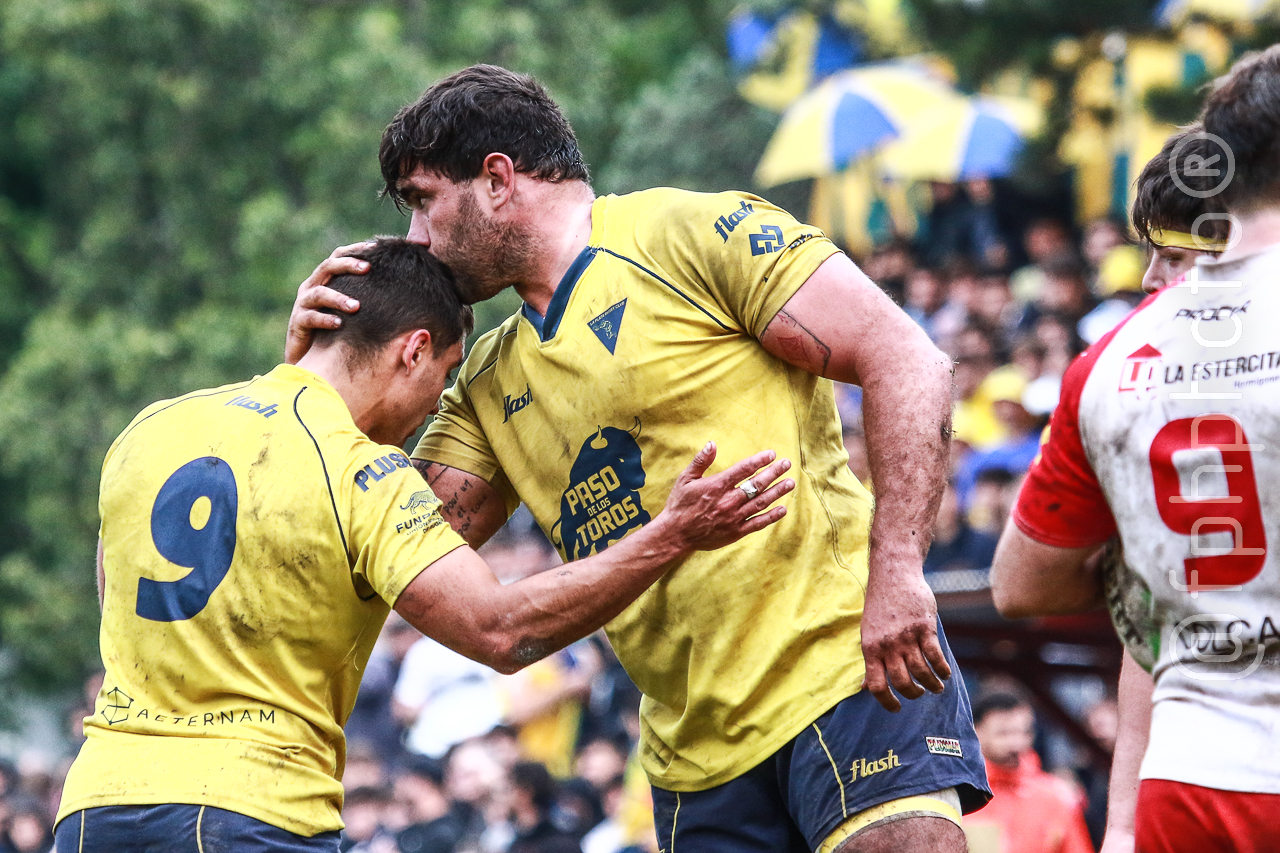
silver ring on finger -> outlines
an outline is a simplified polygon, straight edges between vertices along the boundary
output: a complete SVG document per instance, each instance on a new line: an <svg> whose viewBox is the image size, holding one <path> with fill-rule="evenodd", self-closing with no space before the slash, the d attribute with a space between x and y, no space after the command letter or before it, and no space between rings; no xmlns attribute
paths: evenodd
<svg viewBox="0 0 1280 853"><path fill-rule="evenodd" d="M743 492L748 501L754 499L759 493L759 488L750 479L744 483L736 487Z"/></svg>

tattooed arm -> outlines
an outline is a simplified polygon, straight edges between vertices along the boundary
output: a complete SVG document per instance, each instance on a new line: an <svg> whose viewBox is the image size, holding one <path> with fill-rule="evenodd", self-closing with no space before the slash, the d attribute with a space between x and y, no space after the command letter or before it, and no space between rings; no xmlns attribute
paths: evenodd
<svg viewBox="0 0 1280 853"><path fill-rule="evenodd" d="M909 699L919 698L925 689L940 693L950 672L936 635L936 604L921 570L945 481L950 441L950 363L919 327L842 253L823 262L766 327L760 343L773 355L810 373L864 387L863 414L871 473L876 493L876 509L872 525L869 579L862 628L862 640L867 669L866 686L889 711L901 707L890 686Z"/></svg>
<svg viewBox="0 0 1280 853"><path fill-rule="evenodd" d="M443 502L440 512L458 534L474 549L484 544L508 520L504 502L498 491L482 478L442 464L416 459L412 463L431 487L437 498Z"/></svg>

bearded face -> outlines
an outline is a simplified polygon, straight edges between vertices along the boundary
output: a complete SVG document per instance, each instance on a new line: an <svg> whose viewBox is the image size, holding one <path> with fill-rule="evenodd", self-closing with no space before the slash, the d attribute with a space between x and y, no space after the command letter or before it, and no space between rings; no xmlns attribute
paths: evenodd
<svg viewBox="0 0 1280 853"><path fill-rule="evenodd" d="M485 215L472 193L464 192L460 194L456 213L451 222L441 224L445 239L437 242L433 249L441 260L450 267L464 301L471 304L489 299L505 288L519 283L523 278L533 254L533 238L527 227L511 222L499 222Z"/></svg>

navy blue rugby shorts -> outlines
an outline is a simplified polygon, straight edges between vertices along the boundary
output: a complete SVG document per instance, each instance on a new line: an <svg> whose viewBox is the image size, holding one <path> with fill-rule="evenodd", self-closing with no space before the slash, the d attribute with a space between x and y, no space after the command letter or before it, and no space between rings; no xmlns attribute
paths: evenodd
<svg viewBox="0 0 1280 853"><path fill-rule="evenodd" d="M238 813L209 806L178 804L97 807L72 813L59 822L55 834L55 853L269 853L338 853L340 832L327 832L308 838Z"/></svg>
<svg viewBox="0 0 1280 853"><path fill-rule="evenodd" d="M953 673L942 694L902 701L902 711L886 712L866 689L843 700L814 721L777 753L737 778L708 790L680 793L653 788L655 822L662 853L807 853L818 848L839 826L855 815L890 801L955 788L964 814L980 809L991 797L967 693L939 622L938 636Z"/></svg>

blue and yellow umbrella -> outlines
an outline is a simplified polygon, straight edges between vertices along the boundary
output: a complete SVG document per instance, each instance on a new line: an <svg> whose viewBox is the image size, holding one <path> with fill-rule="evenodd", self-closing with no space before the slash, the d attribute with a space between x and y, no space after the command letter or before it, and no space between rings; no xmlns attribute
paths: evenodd
<svg viewBox="0 0 1280 853"><path fill-rule="evenodd" d="M757 168L755 179L763 187L839 172L917 126L929 122L929 116L945 106L964 100L949 84L918 62L898 62L866 66L834 74L791 106L784 115Z"/></svg>
<svg viewBox="0 0 1280 853"><path fill-rule="evenodd" d="M1012 172L1018 155L1028 138L1038 132L1043 120L1042 109L1034 102L1026 99L978 97L956 98L931 110L928 119L917 123L906 133L885 148L878 160L884 174L900 180L926 180L952 182L972 179L1005 177Z"/></svg>

